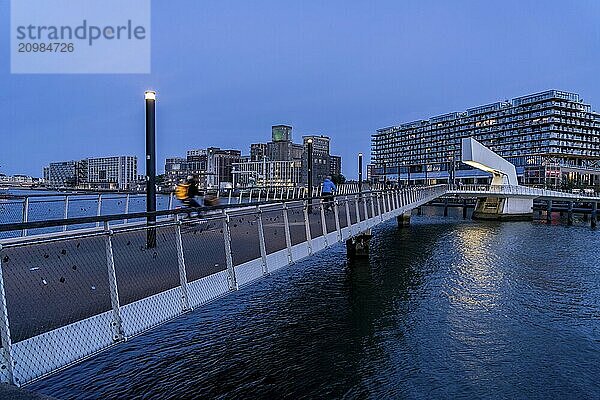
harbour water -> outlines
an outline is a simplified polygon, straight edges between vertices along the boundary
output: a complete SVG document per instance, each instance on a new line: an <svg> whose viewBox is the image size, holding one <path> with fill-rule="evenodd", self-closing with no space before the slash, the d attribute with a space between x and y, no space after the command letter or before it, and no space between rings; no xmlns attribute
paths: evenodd
<svg viewBox="0 0 600 400"><path fill-rule="evenodd" d="M432 216L413 217L412 226L400 229L391 221L375 229L370 258L348 263L343 244L333 247L214 302L44 380L31 384L29 389L62 399L189 398L394 398L430 399L482 398L600 398L600 288L600 232L582 224L571 226L541 222L493 223Z"/></svg>

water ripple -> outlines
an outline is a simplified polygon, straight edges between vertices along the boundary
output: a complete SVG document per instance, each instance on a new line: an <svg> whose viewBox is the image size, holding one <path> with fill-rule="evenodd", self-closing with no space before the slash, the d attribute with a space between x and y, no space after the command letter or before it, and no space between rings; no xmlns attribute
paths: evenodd
<svg viewBox="0 0 600 400"><path fill-rule="evenodd" d="M600 233L581 226L566 227L532 223L478 223L417 217L410 228L398 229L391 222L377 229L370 259L347 263L344 246L337 246L255 284L45 380L32 385L31 389L65 399L291 398L407 398L418 399L529 398L600 398L600 254L597 250Z"/></svg>

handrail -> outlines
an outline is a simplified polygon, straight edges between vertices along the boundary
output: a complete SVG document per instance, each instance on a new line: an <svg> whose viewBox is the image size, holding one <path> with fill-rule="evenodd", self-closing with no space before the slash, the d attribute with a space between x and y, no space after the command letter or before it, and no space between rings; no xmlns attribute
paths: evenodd
<svg viewBox="0 0 600 400"><path fill-rule="evenodd" d="M95 223L99 223L132 219L175 215L219 210L252 207L269 204L278 204L288 202L325 199L325 196L314 196L310 198L288 199L278 199L266 201L243 203L236 203L213 206L193 207L185 207L169 210L164 210L152 212L145 212L127 213L73 218L26 222L4 224L0 224L0 232L20 231L34 229ZM389 190L366 191L362 193L375 193L396 191L402 189L387 189ZM360 196L359 192L354 194L338 195L333 197L354 196ZM423 186L423 188L430 188L443 187L444 185ZM418 189L418 187L409 187L405 189Z"/></svg>
<svg viewBox="0 0 600 400"><path fill-rule="evenodd" d="M478 193L489 193L513 195L524 195L536 197L544 197L567 198L575 200L596 200L600 201L600 196L592 195L588 195L584 193L573 193L555 190L544 189L518 185L448 185L448 191L451 192Z"/></svg>

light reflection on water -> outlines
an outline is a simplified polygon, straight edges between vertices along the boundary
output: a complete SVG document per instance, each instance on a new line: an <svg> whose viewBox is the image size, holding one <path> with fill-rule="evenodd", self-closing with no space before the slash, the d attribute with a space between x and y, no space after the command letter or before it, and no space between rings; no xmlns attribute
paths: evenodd
<svg viewBox="0 0 600 400"><path fill-rule="evenodd" d="M535 222L487 223L417 216L410 228L399 229L391 222L376 229L370 259L346 263L344 246L338 245L239 292L233 294L35 385L31 388L61 398L308 398L599 398L600 365L600 232L583 226L551 226Z"/></svg>

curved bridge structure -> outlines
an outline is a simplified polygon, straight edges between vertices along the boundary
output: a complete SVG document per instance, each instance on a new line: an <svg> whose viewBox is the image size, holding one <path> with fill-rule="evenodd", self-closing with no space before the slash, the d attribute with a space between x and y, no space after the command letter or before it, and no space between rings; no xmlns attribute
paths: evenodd
<svg viewBox="0 0 600 400"><path fill-rule="evenodd" d="M372 227L404 214L446 193L448 187L441 185L429 187L414 187L383 191L373 191L336 197L331 205L319 198L236 205L220 209L200 210L205 215L182 220L178 216L186 210L156 212L158 223L150 228L142 219L148 215L143 213L0 225L0 232L27 229L31 232L42 227L86 224L94 227L4 239L0 240L0 377L3 382L24 385L86 358L257 280L339 242L345 242L354 249L365 242ZM148 248L147 235L155 236L155 247Z"/></svg>
<svg viewBox="0 0 600 400"><path fill-rule="evenodd" d="M469 141L463 154L465 162L489 171L501 185L449 186L445 185L397 188L387 190L362 192L337 196L331 203L319 198L310 198L243 204L196 210L201 216L181 219L189 210L168 210L155 212L61 219L0 225L0 233L27 232L31 235L0 239L0 381L24 385L80 361L253 282L339 242L344 242L356 253L367 247L371 228L395 217L400 225L407 225L411 210L444 195L482 198L484 205L493 198L504 205L495 208L496 214L515 211L531 213L532 198L584 201L594 205L593 222L600 197L591 197L514 185L513 172L503 159L496 157L475 141ZM148 216L160 217L155 225L147 225L145 221ZM39 229L58 228L57 232L40 233ZM154 246L148 245L150 236L154 238Z"/></svg>

